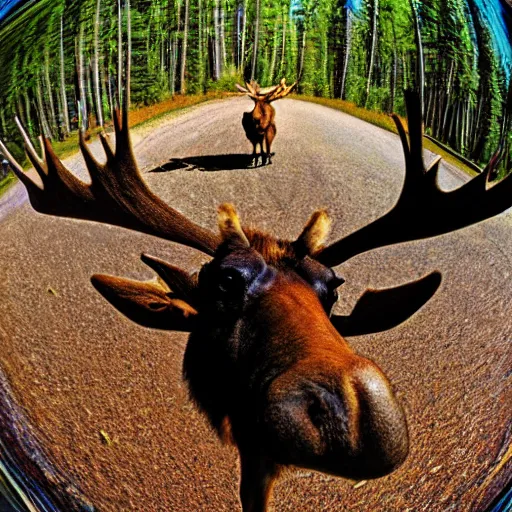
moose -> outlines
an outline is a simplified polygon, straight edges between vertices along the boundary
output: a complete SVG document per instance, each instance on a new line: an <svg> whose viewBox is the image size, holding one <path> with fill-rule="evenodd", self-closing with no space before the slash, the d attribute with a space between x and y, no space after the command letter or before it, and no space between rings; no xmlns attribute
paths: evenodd
<svg viewBox="0 0 512 512"><path fill-rule="evenodd" d="M44 187L31 180L0 140L0 148L10 161L16 175L26 187L32 207L39 213L105 223L131 229L194 248L213 258L194 274L146 253L140 257L160 278L145 282L101 274L92 275L91 282L103 297L130 319L146 327L189 332L182 371L192 399L223 441L237 446L241 464L240 496L243 512L266 512L275 482L285 467L307 468L350 479L373 479L396 470L408 456L409 440L406 417L385 374L376 363L355 353L343 337L387 330L407 319L434 295L442 279L437 271L401 287L365 292L348 317L332 314L343 279L332 269L361 253L388 245L432 237L460 229L498 214L512 205L512 176L488 187L493 163L480 175L455 191L442 192L435 183L440 157L426 168L423 159L423 125L419 96L410 90L405 93L409 136L400 118L393 115L405 155L406 176L398 201L388 213L342 239L326 245L331 220L324 209L314 212L296 240L285 240L242 225L234 207L225 203L218 208L219 235L198 225L152 193L141 177L131 144L128 123L130 99L129 54L127 50L124 96L114 111L115 147L104 132L99 136L106 156L105 164L97 161L88 148L83 130L79 134L79 146L92 181L87 185L66 169L47 138L42 138L43 154L40 158L19 121L27 154Z"/></svg>
<svg viewBox="0 0 512 512"><path fill-rule="evenodd" d="M275 115L275 110L271 103L288 95L296 85L296 82L290 86L286 86L286 80L284 77L278 85L269 88L261 89L259 85L253 81L247 83L245 88L236 83L237 90L247 95L256 102L252 112L244 112L242 119L242 124L248 139L253 144L253 149L252 158L255 166L258 165L257 145L260 145L262 164L271 163L271 146L276 134ZM265 141L265 150L263 144Z"/></svg>

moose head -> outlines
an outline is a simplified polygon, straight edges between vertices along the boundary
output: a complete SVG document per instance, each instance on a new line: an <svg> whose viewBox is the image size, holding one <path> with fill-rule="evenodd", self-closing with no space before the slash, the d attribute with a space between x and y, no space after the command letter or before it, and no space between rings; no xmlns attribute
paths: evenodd
<svg viewBox="0 0 512 512"><path fill-rule="evenodd" d="M290 86L286 86L286 81L284 77L279 84L275 86L263 89L254 81L247 83L245 88L236 83L237 89L241 92L248 95L255 103L254 109L250 112L245 112L242 118L242 122L247 138L253 145L253 156L254 166L258 165L257 145L260 145L262 164L271 163L271 146L276 134L275 115L275 110L271 103L276 100L287 96L293 89L296 85L296 82ZM266 149L262 146L264 141Z"/></svg>
<svg viewBox="0 0 512 512"><path fill-rule="evenodd" d="M160 276L157 282L142 282L104 275L93 275L92 284L110 303L135 322L149 327L190 332L182 370L192 398L224 441L236 444L241 459L241 501L244 512L265 512L278 473L288 465L308 468L347 478L364 479L382 477L399 467L407 456L409 445L406 418L383 371L373 362L356 354L342 336L387 330L409 317L434 294L440 283L440 275L435 272L415 282L392 289L365 292L349 317L331 314L342 280L332 268L359 254L382 246L439 235L482 221L507 209L512 203L512 177L488 188L492 164L480 175L454 192L441 192L436 185L437 158L427 170L423 163L421 106L416 93L406 92L409 138L399 117L394 116L405 154L406 175L402 192L392 211L350 235L325 247L330 222L325 210L315 211L295 241L285 240L242 226L233 206L224 203L218 210L219 235L204 229L153 195L142 179L132 149L128 128L129 72L122 107L114 111L115 149L104 133L100 137L107 159L102 165L91 154L82 131L78 142L92 181L86 185L65 168L46 137L42 139L43 155L40 159L19 122L28 155L43 184L43 189L30 179L0 140L0 148L10 161L15 173L27 189L31 205L40 213L106 223L139 231L198 249L213 258L193 276L173 265L143 253L142 260Z"/></svg>

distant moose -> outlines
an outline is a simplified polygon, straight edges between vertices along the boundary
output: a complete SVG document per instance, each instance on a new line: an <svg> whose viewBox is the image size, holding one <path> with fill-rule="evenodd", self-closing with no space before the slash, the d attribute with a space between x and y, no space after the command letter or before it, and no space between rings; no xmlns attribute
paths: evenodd
<svg viewBox="0 0 512 512"><path fill-rule="evenodd" d="M258 159L257 146L260 146L262 164L271 163L271 147L277 131L275 123L275 110L271 103L288 95L296 85L296 82L290 86L286 86L286 81L284 77L279 84L270 88L260 89L260 86L254 81L247 83L245 88L236 83L237 90L247 95L256 102L252 112L244 112L242 119L242 123L247 137L253 146L253 154L252 154L254 166L258 166Z"/></svg>
<svg viewBox="0 0 512 512"><path fill-rule="evenodd" d="M93 157L80 131L80 146L92 183L83 183L63 166L47 138L43 138L43 159L38 156L24 130L27 153L45 188L33 183L0 142L17 175L27 189L32 206L38 212L105 223L128 228L195 248L213 257L196 275L144 253L141 259L161 277L158 281L142 282L100 274L91 277L92 285L114 306L132 320L144 326L190 332L182 370L193 400L223 440L237 446L241 463L240 495L243 512L266 512L274 483L285 466L297 466L352 479L373 479L390 473L402 464L410 451L406 418L383 371L375 363L355 353L342 336L382 331L396 326L415 312L434 294L441 281L437 271L417 281L396 288L366 291L348 317L331 314L342 280L332 268L359 254L384 246L443 234L494 216L512 205L512 176L495 186L487 187L491 167L464 186L446 194L436 186L437 159L425 170L422 145L423 130L420 103L416 93L406 92L409 138L399 118L394 116L405 156L406 174L403 189L395 206L378 220L325 247L331 221L324 210L315 211L296 240L285 240L242 226L233 205L221 204L217 216L220 235L200 227L154 195L141 178L131 145L128 126L129 70L122 105L114 111L115 149L104 133L100 137L107 159L103 165Z"/></svg>

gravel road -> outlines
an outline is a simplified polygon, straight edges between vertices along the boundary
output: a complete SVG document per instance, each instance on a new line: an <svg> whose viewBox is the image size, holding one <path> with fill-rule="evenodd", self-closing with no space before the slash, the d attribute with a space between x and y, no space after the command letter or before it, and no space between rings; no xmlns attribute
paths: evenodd
<svg viewBox="0 0 512 512"><path fill-rule="evenodd" d="M145 279L153 275L138 259L143 250L194 271L206 258L193 250L118 228L39 215L25 202L20 189L12 189L17 207L7 215L0 214L0 363L20 403L26 408L51 458L73 478L100 511L238 511L238 470L235 450L221 446L201 415L192 407L181 379L181 364L187 335L143 329L117 313L91 286L88 278L95 272ZM376 361L389 376L408 415L412 450L405 464L393 475L355 487L353 482L306 471L287 474L275 488L275 511L477 511L494 483L511 474L511 433L512 301L512 217L509 212L484 223L434 239L385 248L355 257L338 269L346 280L336 312L347 315L364 289L396 286L439 269L444 281L434 298L415 316L391 332L349 339L358 351ZM399 137L337 111L319 105L288 99L276 103L278 129L272 166L241 169L251 148L241 128L241 114L252 106L250 99L238 98L206 104L133 131L134 150L147 183L158 195L205 227L216 228L216 205L227 200L236 205L244 222L286 237L296 237L314 208L327 207L333 218L333 241L386 212L395 202L403 179L404 167ZM468 178L455 168L444 166L440 177L443 188L457 187ZM82 159L73 156L66 164L83 176ZM110 446L102 442L101 429L114 441Z"/></svg>

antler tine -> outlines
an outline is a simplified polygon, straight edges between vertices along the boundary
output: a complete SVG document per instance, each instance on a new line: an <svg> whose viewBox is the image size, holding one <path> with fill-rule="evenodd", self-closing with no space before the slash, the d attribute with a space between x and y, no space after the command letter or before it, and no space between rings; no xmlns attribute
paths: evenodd
<svg viewBox="0 0 512 512"><path fill-rule="evenodd" d="M283 77L279 83L279 84L269 88L265 91L265 95L266 95L268 100L271 101L274 97L282 92L286 87L286 79Z"/></svg>
<svg viewBox="0 0 512 512"><path fill-rule="evenodd" d="M237 83L236 82L235 86L240 92L246 94L250 94L250 91L246 88L243 87Z"/></svg>
<svg viewBox="0 0 512 512"><path fill-rule="evenodd" d="M246 83L246 87L252 95L258 96L259 86L255 81L251 81L249 82L244 82Z"/></svg>
<svg viewBox="0 0 512 512"><path fill-rule="evenodd" d="M67 169L56 155L49 139L43 137L42 142L44 161L39 158L22 126L18 123L26 144L27 153L43 182L44 189L39 188L23 171L21 167L12 157L3 144L0 146L11 162L16 173L27 189L31 203L35 210L41 213L95 221L119 226L149 234L195 248L207 254L212 255L220 241L218 236L194 223L179 212L166 204L148 189L141 176L133 152L129 135L128 114L130 101L129 94L129 85L130 45L128 41L125 64L126 74L122 113L117 107L114 113L114 122L116 129L116 143L115 152L111 148L105 134L100 135L100 139L107 156L106 164L100 164L93 156L86 143L83 127L79 130L79 145L91 178L91 185L81 181ZM129 12L127 12L127 22L129 27ZM126 8L130 9L127 1Z"/></svg>
<svg viewBox="0 0 512 512"><path fill-rule="evenodd" d="M436 176L440 161L439 156L425 169L423 158L423 126L420 103L417 93L407 91L405 95L409 130L409 142L401 122L397 116L393 116L402 142L406 165L406 174L402 190L397 202L391 210L370 224L323 249L315 256L319 261L330 266L336 266L357 255L376 248L398 243L422 239L445 234L482 221L500 213L512 206L512 173L491 188L487 187L490 171L496 164L496 158L491 159L492 164L487 166L486 171L454 191L444 192L438 188Z"/></svg>
<svg viewBox="0 0 512 512"><path fill-rule="evenodd" d="M281 88L282 88L282 84L281 83L274 86L269 87L265 88L259 90L259 96L270 96L275 92Z"/></svg>
<svg viewBox="0 0 512 512"><path fill-rule="evenodd" d="M0 150L4 155L9 162L12 169L14 173L18 178L22 182L26 188L29 195L30 201L35 200L36 195L42 191L24 172L21 166L9 151L1 139L0 140Z"/></svg>
<svg viewBox="0 0 512 512"><path fill-rule="evenodd" d="M17 116L15 116L14 119L17 126L22 136L27 153L31 156L33 160L37 161L39 164L43 164L43 160L39 156L33 145L31 140Z"/></svg>
<svg viewBox="0 0 512 512"><path fill-rule="evenodd" d="M283 98L289 94L297 84L297 82L295 82L291 85L287 87L285 82L285 78L283 78L277 88L270 97L269 100L270 102Z"/></svg>
<svg viewBox="0 0 512 512"><path fill-rule="evenodd" d="M25 150L32 164L43 183L48 173L48 169L44 160L44 147L42 137L39 137L43 159L40 158L32 143L26 131L16 115L14 119L24 141ZM24 181L20 176L20 174L24 174L20 165L16 162L13 163L13 158L11 154L10 158L11 164L16 175L27 187L27 177ZM41 189L34 184L32 188L32 197L36 200L38 196L38 193ZM16 165L18 169L14 169ZM29 191L29 197L31 196Z"/></svg>
<svg viewBox="0 0 512 512"><path fill-rule="evenodd" d="M110 144L110 141L108 136L105 132L101 132L99 136L104 151L106 155L107 161L107 165L110 161L111 163L115 157L115 155Z"/></svg>

